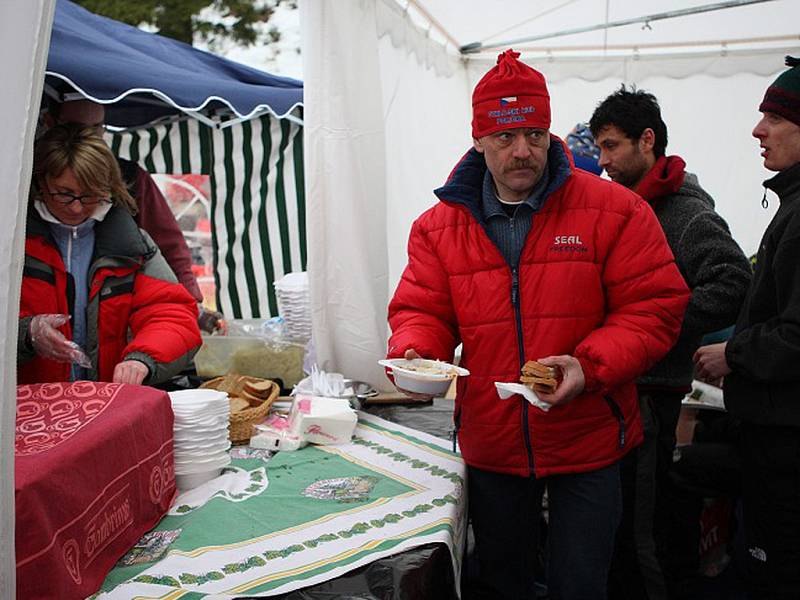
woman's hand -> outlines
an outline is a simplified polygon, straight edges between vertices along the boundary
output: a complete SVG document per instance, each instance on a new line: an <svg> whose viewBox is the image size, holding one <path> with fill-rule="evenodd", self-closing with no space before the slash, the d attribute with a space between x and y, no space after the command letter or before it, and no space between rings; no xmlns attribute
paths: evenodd
<svg viewBox="0 0 800 600"><path fill-rule="evenodd" d="M116 383L133 384L138 385L142 383L149 373L148 367L142 362L135 360L127 360L119 363L115 366L112 381Z"/></svg>
<svg viewBox="0 0 800 600"><path fill-rule="evenodd" d="M538 362L546 366L559 368L561 372L562 378L555 392L551 394L536 391L536 394L542 401L552 405L565 404L573 399L583 392L585 385L585 377L578 359L570 355L559 355L538 359Z"/></svg>

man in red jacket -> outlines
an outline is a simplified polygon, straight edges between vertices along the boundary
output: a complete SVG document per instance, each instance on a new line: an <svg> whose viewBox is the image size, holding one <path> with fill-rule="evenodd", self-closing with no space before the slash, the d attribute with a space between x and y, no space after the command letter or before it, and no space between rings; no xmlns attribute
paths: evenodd
<svg viewBox="0 0 800 600"><path fill-rule="evenodd" d="M620 186L574 168L562 140L550 134L550 103L544 76L517 60L519 54L508 50L476 86L473 95L472 147L456 166L444 187L434 191L441 201L414 222L408 243L408 264L389 307L390 357L418 356L451 361L457 344L463 344L462 363L472 374L458 380L454 419L461 451L468 468L469 505L475 538L476 581L464 591L481 598L533 598L533 573L543 490L547 485L549 498L549 585L551 598L605 598L606 580L621 508L618 461L643 438L633 380L664 356L677 339L689 294L653 212L640 197ZM532 358L560 370L560 384L553 394L539 394L550 410L533 407L520 395L500 400L493 382L517 382L522 365Z"/></svg>

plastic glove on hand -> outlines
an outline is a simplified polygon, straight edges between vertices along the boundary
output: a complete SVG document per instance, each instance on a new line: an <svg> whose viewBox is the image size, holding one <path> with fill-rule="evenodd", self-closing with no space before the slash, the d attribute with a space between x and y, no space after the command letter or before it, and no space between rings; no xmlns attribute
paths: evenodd
<svg viewBox="0 0 800 600"><path fill-rule="evenodd" d="M29 324L29 337L32 345L37 355L59 362L74 363L85 368L92 368L91 360L76 343L66 339L58 329L69 321L69 315L59 314L43 314L33 316Z"/></svg>

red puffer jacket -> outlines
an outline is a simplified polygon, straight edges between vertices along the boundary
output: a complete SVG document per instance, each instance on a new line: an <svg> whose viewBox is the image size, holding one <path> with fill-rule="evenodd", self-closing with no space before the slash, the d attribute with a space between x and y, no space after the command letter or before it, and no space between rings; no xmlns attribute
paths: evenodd
<svg viewBox="0 0 800 600"><path fill-rule="evenodd" d="M467 464L482 469L524 476L590 471L612 464L642 440L641 425L633 380L664 356L677 339L689 295L658 222L649 206L630 190L579 170L574 170L561 141L553 136L548 158L550 181L544 206L535 214L517 269L511 269L482 226L481 187L486 167L482 156L471 149L454 170L445 186L435 192L442 201L424 213L413 225L408 246L409 261L389 307L390 357L402 356L407 348L415 348L421 356L450 360L457 344L463 342L462 363L472 374L458 380L455 419L461 451ZM545 412L532 407L519 395L506 400L499 399L493 382L517 382L524 361L567 353L579 359L586 378L585 391L570 402Z"/></svg>
<svg viewBox="0 0 800 600"><path fill-rule="evenodd" d="M187 366L201 344L195 301L179 283L151 240L142 234L129 214L114 207L95 228L95 250L89 273L90 284L87 309L86 351L92 362L88 377L93 380L111 381L115 365L125 359L139 360L148 366L149 374L143 383L150 384L164 381ZM66 272L63 260L49 233L48 225L31 209L28 216L25 261L21 293L18 356L18 384L70 380L70 365L43 358L34 354L27 341L28 320L38 314L71 314L71 276ZM69 323L60 329L67 339L72 339Z"/></svg>

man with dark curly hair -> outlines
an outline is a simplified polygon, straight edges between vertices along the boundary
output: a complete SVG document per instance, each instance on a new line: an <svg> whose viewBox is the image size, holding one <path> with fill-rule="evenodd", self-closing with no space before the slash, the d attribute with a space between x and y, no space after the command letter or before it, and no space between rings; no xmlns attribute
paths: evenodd
<svg viewBox="0 0 800 600"><path fill-rule="evenodd" d="M680 579L671 564L674 553L667 549L671 529L669 515L671 510L669 473L676 441L675 434L682 398L691 388L693 373L692 355L699 346L703 335L733 325L750 279L750 269L746 257L731 236L727 223L715 212L713 198L700 186L696 175L686 172L682 157L665 155L668 134L657 99L645 91L623 86L598 105L590 121L591 130L600 149L599 164L613 180L636 192L649 203L658 218L682 275L692 292L678 342L666 356L636 381L645 435L644 444L622 461L623 517L617 541L617 549L611 580L611 598L659 599L679 595Z"/></svg>

